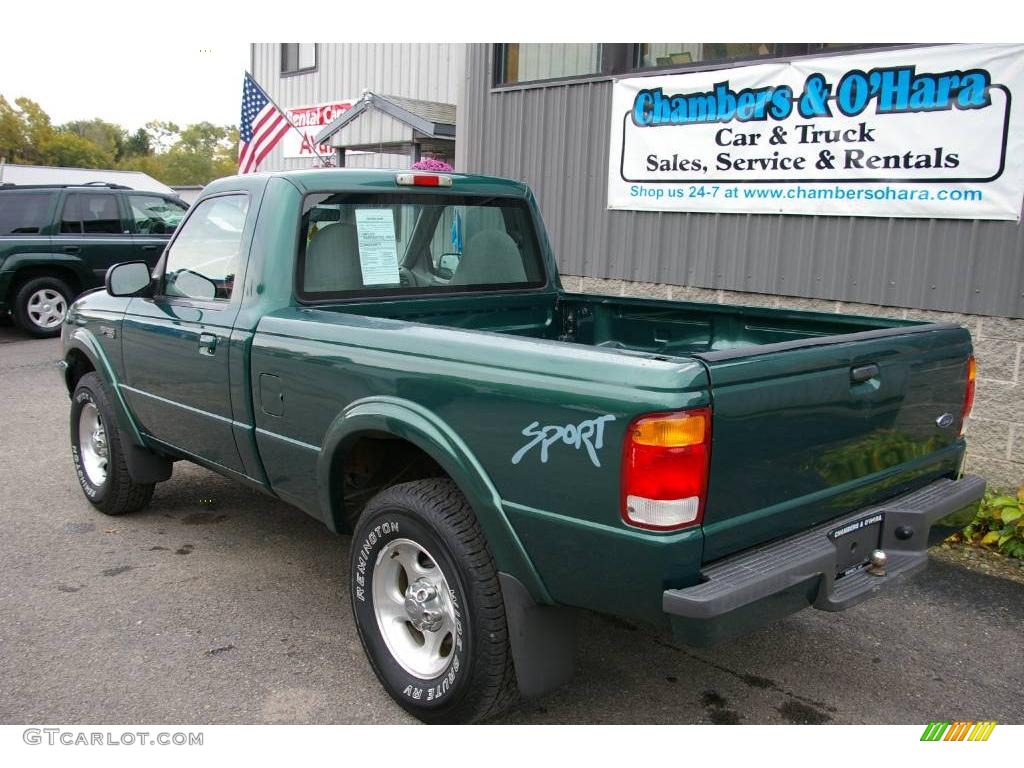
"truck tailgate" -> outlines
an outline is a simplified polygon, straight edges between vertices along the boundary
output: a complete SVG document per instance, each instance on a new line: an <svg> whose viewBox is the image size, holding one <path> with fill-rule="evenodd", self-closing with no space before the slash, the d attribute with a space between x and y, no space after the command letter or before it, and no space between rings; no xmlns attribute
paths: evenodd
<svg viewBox="0 0 1024 768"><path fill-rule="evenodd" d="M703 560L707 563L746 548L790 535L872 503L921 486L940 476L952 476L958 469L964 445L959 436L971 343L968 331L955 325L920 325L697 354L708 367L712 391L713 415L711 463L704 521L705 545Z"/></svg>

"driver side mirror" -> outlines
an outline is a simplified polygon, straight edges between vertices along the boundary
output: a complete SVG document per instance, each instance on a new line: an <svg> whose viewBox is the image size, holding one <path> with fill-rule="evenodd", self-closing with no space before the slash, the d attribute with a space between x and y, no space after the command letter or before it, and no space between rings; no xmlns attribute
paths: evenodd
<svg viewBox="0 0 1024 768"><path fill-rule="evenodd" d="M143 261L133 261L113 265L107 271L105 277L105 286L108 293L115 297L128 297L149 295L151 289L152 279L149 266Z"/></svg>
<svg viewBox="0 0 1024 768"><path fill-rule="evenodd" d="M458 253L445 253L441 255L438 264L438 270L449 275L454 275L461 261L462 255Z"/></svg>

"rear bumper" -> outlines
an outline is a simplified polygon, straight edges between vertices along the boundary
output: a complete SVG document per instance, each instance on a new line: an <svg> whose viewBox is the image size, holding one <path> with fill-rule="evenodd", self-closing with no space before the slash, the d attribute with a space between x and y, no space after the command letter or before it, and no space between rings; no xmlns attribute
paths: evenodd
<svg viewBox="0 0 1024 768"><path fill-rule="evenodd" d="M844 610L868 598L907 575L918 571L926 565L930 529L937 520L977 504L984 492L985 480L969 475L957 480L938 480L921 489L861 510L787 539L728 557L703 569L703 582L688 588L666 590L663 595L663 611L670 616L674 631L688 643L705 644L731 638L807 606L829 611ZM876 513L883 513L880 548L889 556L884 576L873 575L864 569L836 578L843 538L834 543L829 532Z"/></svg>

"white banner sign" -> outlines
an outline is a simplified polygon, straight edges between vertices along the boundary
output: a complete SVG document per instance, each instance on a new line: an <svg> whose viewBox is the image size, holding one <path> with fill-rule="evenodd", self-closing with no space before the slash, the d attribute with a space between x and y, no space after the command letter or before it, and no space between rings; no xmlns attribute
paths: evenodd
<svg viewBox="0 0 1024 768"><path fill-rule="evenodd" d="M612 103L608 204L610 209L958 218L1020 220L1024 184L1024 45L952 45L811 59L698 73L630 78L615 82Z"/></svg>
<svg viewBox="0 0 1024 768"><path fill-rule="evenodd" d="M285 110L294 125L302 132L301 136L295 130L289 130L282 140L283 154L285 158L316 158L313 149L313 141L322 128L335 120L355 104L355 100L344 99L338 101L309 106L294 107ZM317 149L322 157L327 158L333 157L335 149L328 145L319 145Z"/></svg>

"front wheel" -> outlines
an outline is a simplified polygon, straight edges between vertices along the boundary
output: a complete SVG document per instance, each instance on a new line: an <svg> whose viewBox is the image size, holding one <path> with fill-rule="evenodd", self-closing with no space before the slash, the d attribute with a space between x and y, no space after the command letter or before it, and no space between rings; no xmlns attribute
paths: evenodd
<svg viewBox="0 0 1024 768"><path fill-rule="evenodd" d="M70 433L73 461L82 490L91 504L104 514L118 516L141 509L149 503L154 491L154 484L138 484L131 479L124 457L124 451L113 411L101 380L96 373L88 373L80 379L73 393L70 415Z"/></svg>
<svg viewBox="0 0 1024 768"><path fill-rule="evenodd" d="M464 496L450 479L433 478L400 484L381 491L367 506L354 531L351 558L351 597L358 633L373 668L388 694L407 711L425 722L468 723L494 716L515 701L516 686L503 601L495 565L475 517Z"/></svg>

